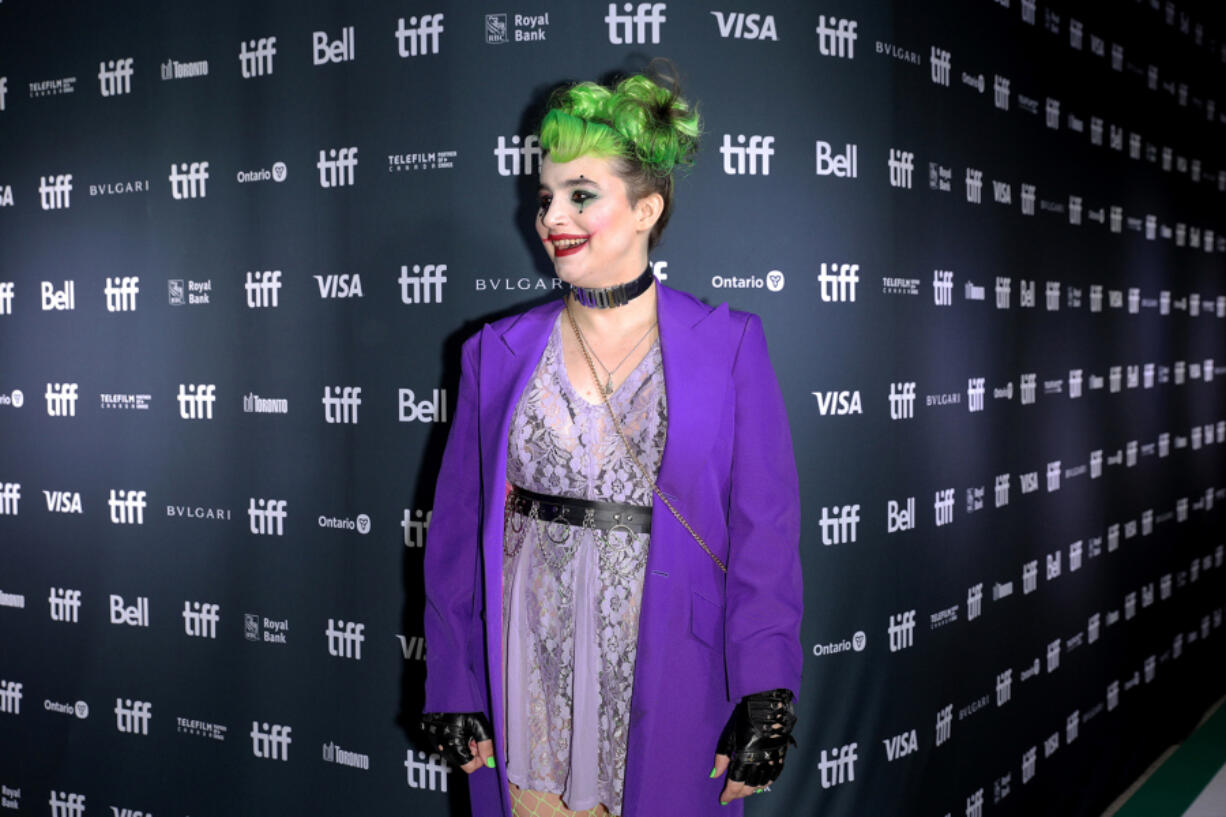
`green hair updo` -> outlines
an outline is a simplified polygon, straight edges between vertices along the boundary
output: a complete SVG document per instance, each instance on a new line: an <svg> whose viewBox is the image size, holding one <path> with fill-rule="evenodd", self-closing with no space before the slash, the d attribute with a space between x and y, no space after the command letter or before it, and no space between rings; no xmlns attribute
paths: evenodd
<svg viewBox="0 0 1226 817"><path fill-rule="evenodd" d="M691 165L698 148L700 121L696 108L681 98L678 83L672 76L639 74L625 78L611 88L592 82L583 82L560 89L551 96L539 133L540 146L556 162L566 162L586 155L612 159L616 171L626 184L631 205L646 195L659 192L664 202L663 209L649 236L649 249L654 249L671 215L673 192L673 173L676 167Z"/></svg>

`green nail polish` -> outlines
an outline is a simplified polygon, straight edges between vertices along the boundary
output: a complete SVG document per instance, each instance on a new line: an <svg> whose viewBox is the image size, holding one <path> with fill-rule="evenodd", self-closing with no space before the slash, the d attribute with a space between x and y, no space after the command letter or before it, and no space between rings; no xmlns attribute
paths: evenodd
<svg viewBox="0 0 1226 817"><path fill-rule="evenodd" d="M764 790L760 788L755 791L755 794L759 794L763 793Z"/></svg>
<svg viewBox="0 0 1226 817"><path fill-rule="evenodd" d="M729 804L725 801L722 801L721 799L721 805L724 806L728 805Z"/></svg>
<svg viewBox="0 0 1226 817"><path fill-rule="evenodd" d="M713 768L709 776L710 778L714 778L717 777L717 767L713 767Z"/></svg>
<svg viewBox="0 0 1226 817"><path fill-rule="evenodd" d="M489 768L495 768L496 764L495 759L492 757L486 759L486 766Z"/></svg>

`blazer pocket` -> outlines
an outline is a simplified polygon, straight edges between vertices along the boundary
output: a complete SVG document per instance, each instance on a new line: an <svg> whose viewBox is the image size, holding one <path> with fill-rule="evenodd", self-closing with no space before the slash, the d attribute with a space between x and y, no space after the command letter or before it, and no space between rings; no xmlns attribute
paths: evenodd
<svg viewBox="0 0 1226 817"><path fill-rule="evenodd" d="M692 595L691 618L691 634L701 642L712 649L722 653L723 649L724 613L722 606L695 592Z"/></svg>

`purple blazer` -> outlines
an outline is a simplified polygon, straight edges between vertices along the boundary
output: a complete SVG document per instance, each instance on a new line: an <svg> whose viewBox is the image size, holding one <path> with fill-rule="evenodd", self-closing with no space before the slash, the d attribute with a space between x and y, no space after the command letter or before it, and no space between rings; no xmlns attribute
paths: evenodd
<svg viewBox="0 0 1226 817"><path fill-rule="evenodd" d="M686 294L659 284L658 316L669 420L657 485L729 568L724 575L661 501L655 497L639 630L623 804L623 817L693 817L741 814L741 800L722 808L717 800L725 780L709 778L717 739L737 702L743 695L781 687L800 693L802 588L798 549L800 518L798 481L788 422L759 317L721 305L713 308ZM485 711L494 725L498 770L479 770L469 777L474 817L512 817L505 770L501 575L509 428L516 405L540 358L562 305L560 299L485 326L463 344L461 385L437 484L425 555L426 711Z"/></svg>

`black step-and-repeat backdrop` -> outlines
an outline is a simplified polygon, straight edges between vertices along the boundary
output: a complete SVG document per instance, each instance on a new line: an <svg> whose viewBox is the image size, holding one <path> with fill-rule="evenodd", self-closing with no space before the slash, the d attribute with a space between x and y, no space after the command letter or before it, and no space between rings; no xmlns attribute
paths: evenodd
<svg viewBox="0 0 1226 817"><path fill-rule="evenodd" d="M429 536L434 477L455 402L459 343L484 321L558 294L531 226L540 149L531 135L542 99L556 83L640 67L655 54L674 58L706 117L699 164L680 181L676 216L652 263L667 284L762 314L789 411L803 486L806 668L797 748L780 783L751 806L756 815L1094 815L1221 694L1226 426L1226 29L1209 4L1125 0L1109 5L1017 0L763 2L707 7L677 2L68 3L3 0L0 20L0 815L464 814L464 777L414 742L423 666L421 552Z"/></svg>

